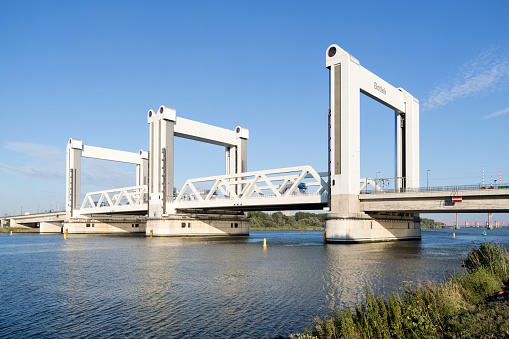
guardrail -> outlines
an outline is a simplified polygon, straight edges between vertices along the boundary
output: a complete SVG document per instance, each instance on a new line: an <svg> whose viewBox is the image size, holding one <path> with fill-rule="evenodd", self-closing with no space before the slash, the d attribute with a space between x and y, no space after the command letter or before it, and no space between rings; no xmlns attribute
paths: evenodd
<svg viewBox="0 0 509 339"><path fill-rule="evenodd" d="M494 185L488 186L480 184L474 184L470 185L458 185L440 186L430 187L408 188L402 188L398 189L392 188L386 188L382 186L378 189L363 190L359 193L364 194L376 194L393 193L422 192L435 192L448 191L452 192L457 191L471 190L500 189L509 189L509 184ZM389 180L387 179L377 179L380 180Z"/></svg>

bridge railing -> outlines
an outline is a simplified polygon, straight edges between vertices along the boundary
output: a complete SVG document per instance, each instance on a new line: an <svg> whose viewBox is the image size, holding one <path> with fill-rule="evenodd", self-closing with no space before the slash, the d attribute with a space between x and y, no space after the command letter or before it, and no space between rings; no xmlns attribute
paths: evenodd
<svg viewBox="0 0 509 339"><path fill-rule="evenodd" d="M192 202L211 203L211 205L217 205L222 201L235 201L242 205L242 201L257 199L276 199L281 203L291 203L292 199L310 197L320 197L326 195L327 187L327 182L321 177L327 174L317 172L310 166L295 167L249 172L227 175L200 178L187 180L182 189L178 194L174 201L175 205L185 205Z"/></svg>
<svg viewBox="0 0 509 339"><path fill-rule="evenodd" d="M481 227L484 228L489 226L489 222L487 221L467 221L465 222L460 222L459 221L458 226L462 227L471 228ZM509 222L493 221L492 223L493 227L497 228L498 227L507 227L509 226ZM454 227L456 226L456 222L436 222L439 224L444 227Z"/></svg>
<svg viewBox="0 0 509 339"><path fill-rule="evenodd" d="M141 186L137 186L115 189L93 192L87 193L80 208L80 214L103 212L115 212L135 210L143 210L148 208L148 201L147 186L143 185Z"/></svg>
<svg viewBox="0 0 509 339"><path fill-rule="evenodd" d="M392 184L392 179L379 178L381 179L377 179L377 183L379 182L377 189L365 189L361 190L360 194L372 194L395 193L418 192L434 192L451 191L449 192L468 190L500 189L509 189L509 184L487 185L478 184L464 185L449 185L428 187L410 188L395 188Z"/></svg>

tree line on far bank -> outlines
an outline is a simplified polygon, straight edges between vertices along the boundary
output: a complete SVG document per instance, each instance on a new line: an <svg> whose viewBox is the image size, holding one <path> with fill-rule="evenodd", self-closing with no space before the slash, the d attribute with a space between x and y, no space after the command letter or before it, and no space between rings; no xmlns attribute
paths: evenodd
<svg viewBox="0 0 509 339"><path fill-rule="evenodd" d="M248 218L249 224L251 229L293 229L297 230L308 229L324 229L325 223L326 213L297 212L295 215L287 216L280 211L270 214L258 211L253 212L248 212ZM423 218L421 222L421 229L441 229L442 225L431 219Z"/></svg>
<svg viewBox="0 0 509 339"><path fill-rule="evenodd" d="M421 229L442 229L443 227L443 225L439 223L436 222L432 219L423 218L421 221Z"/></svg>
<svg viewBox="0 0 509 339"><path fill-rule="evenodd" d="M325 225L325 213L296 212L295 215L287 216L280 212L276 212L269 214L257 211L255 212L248 212L248 218L250 229L254 229L258 228L263 229L277 228L282 229L294 229L298 230L305 229L324 229Z"/></svg>

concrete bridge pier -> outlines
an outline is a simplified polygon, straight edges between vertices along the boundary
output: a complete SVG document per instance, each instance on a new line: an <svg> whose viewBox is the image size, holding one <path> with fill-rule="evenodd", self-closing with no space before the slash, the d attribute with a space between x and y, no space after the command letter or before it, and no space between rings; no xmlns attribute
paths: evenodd
<svg viewBox="0 0 509 339"><path fill-rule="evenodd" d="M493 228L492 213L488 213L488 229L492 230Z"/></svg>
<svg viewBox="0 0 509 339"><path fill-rule="evenodd" d="M147 219L146 236L199 236L222 235L249 235L249 227L247 219L244 213L240 212L225 212L211 213L197 212L179 213L158 217L151 217Z"/></svg>
<svg viewBox="0 0 509 339"><path fill-rule="evenodd" d="M103 217L85 218L84 217L78 218L71 218L64 221L62 230L65 234L66 230L70 234L117 234L140 233L144 234L146 229L146 217L138 216L101 216Z"/></svg>
<svg viewBox="0 0 509 339"><path fill-rule="evenodd" d="M39 224L40 228L39 232L42 233L61 233L62 231L62 222L59 221L55 222L41 221Z"/></svg>
<svg viewBox="0 0 509 339"><path fill-rule="evenodd" d="M421 239L420 219L418 214L410 213L383 212L377 213L368 213L360 212L360 206L358 197L354 195L349 196L341 195L336 196L332 196L331 207L332 212L327 215L325 229L327 242L338 243L372 242L383 241L406 240L417 240Z"/></svg>

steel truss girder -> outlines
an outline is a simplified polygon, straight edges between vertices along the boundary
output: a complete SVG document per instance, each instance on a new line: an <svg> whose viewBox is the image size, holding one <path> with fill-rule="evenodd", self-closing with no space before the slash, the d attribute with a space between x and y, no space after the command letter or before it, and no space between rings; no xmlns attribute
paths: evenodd
<svg viewBox="0 0 509 339"><path fill-rule="evenodd" d="M187 180L182 189L171 205L172 209L217 208L224 208L238 206L256 206L314 204L322 204L327 202L327 184L320 175L310 166L300 166L295 167L222 175ZM207 185L210 189L200 191L200 186Z"/></svg>
<svg viewBox="0 0 509 339"><path fill-rule="evenodd" d="M80 215L89 214L106 213L127 212L136 212L148 210L147 187L146 184L145 185L137 186L93 192L87 193L80 208L79 213Z"/></svg>

